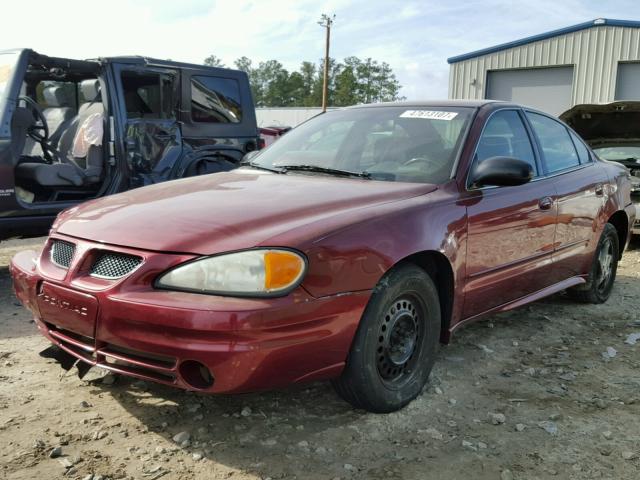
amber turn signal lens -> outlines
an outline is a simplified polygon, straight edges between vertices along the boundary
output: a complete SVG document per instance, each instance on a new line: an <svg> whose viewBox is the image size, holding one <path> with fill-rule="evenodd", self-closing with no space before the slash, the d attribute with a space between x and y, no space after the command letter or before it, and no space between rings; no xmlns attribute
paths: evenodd
<svg viewBox="0 0 640 480"><path fill-rule="evenodd" d="M266 291L273 291L285 289L297 282L300 278L304 271L305 267L304 261L299 255L292 252L280 250L270 250L264 253L265 281L265 287Z"/></svg>

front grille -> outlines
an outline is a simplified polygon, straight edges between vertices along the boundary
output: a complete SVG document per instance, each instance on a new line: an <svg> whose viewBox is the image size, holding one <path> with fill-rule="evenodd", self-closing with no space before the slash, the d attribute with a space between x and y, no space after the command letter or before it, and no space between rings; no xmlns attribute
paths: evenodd
<svg viewBox="0 0 640 480"><path fill-rule="evenodd" d="M71 264L75 251L75 245L71 243L65 241L59 240L54 240L51 247L50 254L51 261L55 264L63 268L67 268L68 269Z"/></svg>
<svg viewBox="0 0 640 480"><path fill-rule="evenodd" d="M94 277L109 279L118 279L130 273L138 267L142 262L142 258L135 256L109 252L105 252L100 255L91 267L90 275Z"/></svg>

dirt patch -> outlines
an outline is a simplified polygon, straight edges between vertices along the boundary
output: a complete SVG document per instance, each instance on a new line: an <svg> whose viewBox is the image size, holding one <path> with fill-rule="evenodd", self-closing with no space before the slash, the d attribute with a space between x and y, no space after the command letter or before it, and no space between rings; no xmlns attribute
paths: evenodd
<svg viewBox="0 0 640 480"><path fill-rule="evenodd" d="M579 305L560 294L514 312L494 316L459 331L452 344L441 349L431 380L422 395L402 411L385 416L355 411L338 398L326 382L274 392L232 396L202 396L130 379L109 377L79 380L73 371L65 375L56 363L37 356L48 345L11 293L7 262L16 251L40 245L40 240L5 242L0 249L0 477L10 479L43 478L216 479L335 479L511 479L582 478L631 479L640 478L640 340L634 345L625 342L630 334L640 332L640 246L636 244L623 258L612 298L604 305Z"/></svg>

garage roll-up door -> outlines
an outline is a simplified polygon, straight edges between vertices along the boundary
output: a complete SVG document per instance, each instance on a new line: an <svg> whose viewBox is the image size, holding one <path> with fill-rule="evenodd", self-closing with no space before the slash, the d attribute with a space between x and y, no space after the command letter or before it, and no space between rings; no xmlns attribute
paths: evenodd
<svg viewBox="0 0 640 480"><path fill-rule="evenodd" d="M555 67L551 68L545 68L487 71L487 80L486 97L490 99L511 101L517 103L533 107L554 115L558 115L571 107L573 75L573 67Z"/></svg>
<svg viewBox="0 0 640 480"><path fill-rule="evenodd" d="M640 100L640 62L638 63L621 63L618 65L616 89L615 100Z"/></svg>

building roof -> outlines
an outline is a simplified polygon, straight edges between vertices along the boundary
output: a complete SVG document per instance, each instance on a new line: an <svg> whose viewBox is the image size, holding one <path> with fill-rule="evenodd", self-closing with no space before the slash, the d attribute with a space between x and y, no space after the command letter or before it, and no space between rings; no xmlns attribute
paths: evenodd
<svg viewBox="0 0 640 480"><path fill-rule="evenodd" d="M512 48L531 43L566 34L586 29L605 25L612 26L640 28L640 21L599 18L593 20L543 33L510 42L455 56L448 58L447 61L450 64L466 60L472 58Z"/></svg>

